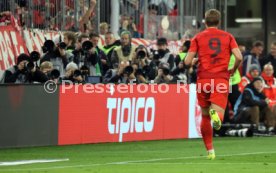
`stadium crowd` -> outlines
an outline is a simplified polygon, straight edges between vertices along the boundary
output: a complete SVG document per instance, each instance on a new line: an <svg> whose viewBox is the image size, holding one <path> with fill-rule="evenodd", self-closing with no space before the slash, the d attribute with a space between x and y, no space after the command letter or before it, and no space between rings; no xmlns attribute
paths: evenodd
<svg viewBox="0 0 276 173"><path fill-rule="evenodd" d="M196 73L197 69L196 65L192 67L185 66L183 62L190 46L190 40L185 40L178 56L174 56L168 48L168 40L164 37L159 37L156 42L157 50L150 50L142 44L137 47L131 44L133 37L143 37L142 26L137 26L132 22L132 18L128 16L121 17L120 39L115 39L115 33L109 32L109 25L106 23L100 23L100 34L96 33L93 29L93 24L88 24L93 13L97 0L91 0L90 6L81 12L80 27L77 32L73 25L69 21L66 30L71 30L65 32L56 40L46 40L42 48L43 54L34 51L29 54L22 54L18 56L16 65L6 70L1 80L1 83L8 84L44 83L49 80L53 80L60 84L63 81L70 81L74 83L96 82L111 83L124 83L129 84L132 80L136 83L149 83L153 81L158 84L163 83L175 83L179 80L188 84L196 83ZM276 119L276 42L271 43L270 52L268 55L263 55L264 45L262 41L257 41L252 44L251 50L246 49L244 45L239 46L244 58L242 66L231 78L232 91L229 95L228 111L226 111L225 122L242 123L250 123L258 126L261 122L264 124L268 133L275 133ZM11 13L7 10L0 13L0 21L1 25L8 25L11 21ZM154 4L150 4L148 8L150 15L157 15L161 6ZM46 24L42 14L36 14L35 22L42 28ZM18 14L23 14L24 8L26 4L25 1L18 1ZM104 35L105 45L100 47L98 45L100 35ZM148 34L158 35L158 29L148 29L155 32ZM229 69L234 65L233 58L230 59ZM149 19L151 24L155 22L154 16ZM51 24L51 30L59 27ZM42 1L37 0L37 5L41 5ZM54 2L50 1L52 3L46 5L53 6ZM138 19L143 21L143 15ZM20 25L24 24L23 19ZM171 10L172 16L174 11Z"/></svg>

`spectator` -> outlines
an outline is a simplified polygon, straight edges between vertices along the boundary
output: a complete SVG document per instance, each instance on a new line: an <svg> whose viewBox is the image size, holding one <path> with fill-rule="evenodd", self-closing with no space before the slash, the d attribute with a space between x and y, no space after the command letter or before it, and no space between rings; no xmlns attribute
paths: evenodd
<svg viewBox="0 0 276 173"><path fill-rule="evenodd" d="M92 47L91 54L92 52L90 59L89 57L89 62L90 60L92 66L90 66L90 75L93 76L100 76L104 75L103 66L101 65L107 65L107 60L106 56L102 50L98 47L99 38L100 38L98 34L96 33L91 33L89 36L90 40L93 44L93 49Z"/></svg>
<svg viewBox="0 0 276 173"><path fill-rule="evenodd" d="M66 66L66 71L65 76L61 79L64 81L70 81L74 83L83 83L84 81L84 79L81 74L80 70L78 70L78 68L77 64L76 64L72 62L70 63Z"/></svg>
<svg viewBox="0 0 276 173"><path fill-rule="evenodd" d="M137 30L136 24L134 22L132 18L126 15L122 15L121 18L121 26L119 32L119 36L122 32L127 31L129 31L130 32L132 37L135 38L140 38L140 36Z"/></svg>
<svg viewBox="0 0 276 173"><path fill-rule="evenodd" d="M109 25L105 22L104 23L100 23L100 27L99 25L100 31L100 35L104 36L108 33L109 29Z"/></svg>
<svg viewBox="0 0 276 173"><path fill-rule="evenodd" d="M261 64L263 68L266 64L271 63L271 65L274 67L272 68L276 69L276 42L273 42L271 45L270 49L270 53L265 57L262 59L261 60ZM274 77L276 77L276 70L275 69L274 71Z"/></svg>
<svg viewBox="0 0 276 173"><path fill-rule="evenodd" d="M235 70L237 71L230 77L230 84L232 88L232 91L229 95L229 100L232 106L234 106L236 101L238 98L240 94L239 87L239 85L242 80L239 70ZM234 55L231 55L229 65L229 70L233 69L235 63L235 59ZM258 77L257 72L256 75L253 71L252 75L250 74L248 74L248 77L244 77L250 81L252 81L252 76L257 77ZM251 70L257 69L257 67L253 65L251 66Z"/></svg>
<svg viewBox="0 0 276 173"><path fill-rule="evenodd" d="M134 70L132 66L131 67L129 61L123 61L119 64L119 68L117 68L115 75L114 75L107 81L114 83L123 83L128 84L132 81L136 81L136 78L134 74Z"/></svg>
<svg viewBox="0 0 276 173"><path fill-rule="evenodd" d="M44 29L45 27L45 16L46 16L45 12L46 8L45 10L45 5L46 5L44 0L34 0L32 6L33 4L33 10L34 8L33 13L34 18L33 21L34 27L37 28Z"/></svg>
<svg viewBox="0 0 276 173"><path fill-rule="evenodd" d="M64 32L63 37L64 35L64 42L66 45L67 46L66 51L71 53L75 50L76 38L75 34L76 33L72 32L66 31L68 32Z"/></svg>
<svg viewBox="0 0 276 173"><path fill-rule="evenodd" d="M135 51L136 47L135 46L131 44L132 36L131 38L131 33L128 31L123 31L121 35L121 46L115 48L111 58L112 64L116 64L114 63L120 64L122 62L127 62L125 61L132 62L133 60L135 55Z"/></svg>
<svg viewBox="0 0 276 173"><path fill-rule="evenodd" d="M136 48L135 52L135 56L133 62L133 64L137 64L134 66L137 66L137 71L136 69L135 74L137 81L137 83L148 83L150 76L152 76L151 79L154 79L157 72L155 68L152 68L149 66L151 62L150 55L147 49L144 45L140 45Z"/></svg>
<svg viewBox="0 0 276 173"><path fill-rule="evenodd" d="M251 65L249 69L249 73L245 76L243 76L240 83L239 84L239 91L242 92L243 92L244 88L252 81L253 81L253 79L260 76L259 66L255 64Z"/></svg>
<svg viewBox="0 0 276 173"><path fill-rule="evenodd" d="M174 63L175 58L174 57L172 53L171 55L169 48L168 50L168 46L167 39L165 38L159 38L157 41L158 54L155 55L155 60L156 58L159 62L164 63L168 63L169 65L169 67L170 71L174 70L175 66L175 61Z"/></svg>
<svg viewBox="0 0 276 173"><path fill-rule="evenodd" d="M90 21L92 16L94 16L94 10L96 6L97 2L97 0L90 0L90 4L88 9L85 8L85 5L83 0L78 2L80 2L81 9L83 9L83 14L80 14L80 16L82 16L79 21L80 25L80 26L79 30L84 33L90 32L92 31L89 31L93 29Z"/></svg>
<svg viewBox="0 0 276 173"><path fill-rule="evenodd" d="M48 61L52 62L55 70L56 68L59 72L60 71L61 76L63 76L65 72L65 69L68 63L68 56L67 58L65 49L60 48L56 47L55 43L51 40L46 40L43 46L43 52L45 53L41 60L41 63Z"/></svg>
<svg viewBox="0 0 276 173"><path fill-rule="evenodd" d="M27 63L30 62L30 57L28 55L24 54L20 54L17 59L17 64L12 67L8 69L4 72L3 79L4 81L0 83L10 83L23 84L27 82L27 78L28 74L27 75L26 67L25 69Z"/></svg>
<svg viewBox="0 0 276 173"><path fill-rule="evenodd" d="M176 76L174 76L170 74L170 65L167 63L161 63L159 64L158 73L154 81L154 82L159 84L162 83L175 83L180 79Z"/></svg>
<svg viewBox="0 0 276 173"><path fill-rule="evenodd" d="M135 55L133 59L133 62L138 64L138 67L141 68L145 67L145 66L150 64L151 60L150 59L150 55L147 49L144 45L139 45L136 49L135 51Z"/></svg>
<svg viewBox="0 0 276 173"><path fill-rule="evenodd" d="M42 71L44 74L48 76L50 72L54 69L53 66L53 64L51 63L52 62L47 61L43 62L40 66L41 73Z"/></svg>
<svg viewBox="0 0 276 173"><path fill-rule="evenodd" d="M11 21L10 22L10 18L11 12L7 11L3 12L1 12L0 15L0 26L5 26L9 25Z"/></svg>
<svg viewBox="0 0 276 173"><path fill-rule="evenodd" d="M83 66L87 64L84 54L84 52L82 48L82 46L85 41L89 41L89 35L85 34L80 34L77 38L76 46L74 51L72 53L74 54L74 58L73 62L79 67L79 69Z"/></svg>
<svg viewBox="0 0 276 173"><path fill-rule="evenodd" d="M249 52L247 52L245 45L241 44L239 44L239 48L243 56L247 55Z"/></svg>
<svg viewBox="0 0 276 173"><path fill-rule="evenodd" d="M118 80L118 76L121 74L118 74L119 68L118 64L116 63L114 64L112 64L112 68L109 69L105 74L103 78L103 82L106 83L116 83L114 82L116 78L115 79L116 75Z"/></svg>
<svg viewBox="0 0 276 173"><path fill-rule="evenodd" d="M230 78L229 82L231 90L231 92L229 92L228 98L228 102L226 107L225 114L223 121L223 123L227 123L231 122L231 121L233 117L233 109L235 105L237 100L239 97L241 93L239 89L239 85L241 81L241 76L239 70L237 69ZM230 72L233 68L235 63L235 58L233 54L232 54L230 58L229 67L228 65L228 69ZM221 129L220 132L223 132L224 130L225 129L224 127L222 131Z"/></svg>
<svg viewBox="0 0 276 173"><path fill-rule="evenodd" d="M151 0L150 4L153 4L158 6L159 7L158 14L161 15L167 15L173 11L175 6L176 5L174 0L165 0L167 1L161 0Z"/></svg>
<svg viewBox="0 0 276 173"><path fill-rule="evenodd" d="M66 38L63 37L63 35L56 35L53 39L54 42L56 46L56 52L57 54L61 56L60 54L62 54L64 53L67 60L69 62L73 61L74 57L73 51L74 45L72 45L72 42L74 38L72 37L74 37L74 33L70 33L70 39L68 39L69 32L68 34L68 32L63 34L67 35L66 36ZM67 40L64 40L65 39Z"/></svg>
<svg viewBox="0 0 276 173"><path fill-rule="evenodd" d="M241 75L246 76L244 75L248 74L250 66L253 64L256 64L258 67L259 71L261 71L261 68L259 60L264 48L263 42L259 41L257 41L253 43L253 48L252 48L250 53L244 56L244 59L242 69L243 69L242 72L243 74Z"/></svg>
<svg viewBox="0 0 276 173"><path fill-rule="evenodd" d="M159 30L160 30L160 19L159 21L157 14L158 16L158 9L159 9L157 5L152 4L148 6L148 16L147 33L147 39L149 39L153 40L157 38ZM138 31L144 38L145 33L144 32L144 15L141 15L138 27Z"/></svg>
<svg viewBox="0 0 276 173"><path fill-rule="evenodd" d="M262 92L263 90L263 82L261 78L257 77L258 78L254 78L252 82L247 86L242 94L237 101L234 110L235 114L234 121L238 123L248 123L255 124L258 126L260 122L264 122L264 123L269 131L273 131L274 129L274 121L275 121L272 113L268 105L270 101Z"/></svg>
<svg viewBox="0 0 276 173"><path fill-rule="evenodd" d="M264 80L265 84L265 87L271 87L275 86L276 88L276 77L275 79L273 75L274 73L274 69L272 65L270 64L266 64L264 67L264 68L263 72L261 76Z"/></svg>
<svg viewBox="0 0 276 173"><path fill-rule="evenodd" d="M273 66L270 64L268 64L264 66L264 71L263 69L262 77L264 81L265 85L264 88L264 92L265 96L271 100L271 102L269 104L271 110L272 110L274 118L275 118L275 124L276 122L276 89L276 77L275 79L273 75L274 71Z"/></svg>
<svg viewBox="0 0 276 173"><path fill-rule="evenodd" d="M182 83L189 83L189 81L187 75L188 74L192 73L193 72L193 68L187 69L186 71L184 63L182 60L172 72L171 75L175 76L180 80L181 80Z"/></svg>
<svg viewBox="0 0 276 173"><path fill-rule="evenodd" d="M105 35L105 46L101 49L104 53L107 59L105 60L107 61L106 64L103 64L103 68L104 74L106 73L109 68L112 68L111 57L115 48L118 47L118 43L116 41L115 43L115 38L113 33L111 32L107 32Z"/></svg>
<svg viewBox="0 0 276 173"><path fill-rule="evenodd" d="M194 67L190 67L190 68L186 70L184 69L188 67L185 67L184 63L183 63L186 57L188 51L190 47L190 40L186 40L183 44L181 48L181 49L180 53L176 56L175 60L176 68L173 72L173 74L177 75L176 74L180 75L179 78L183 80L186 80L187 83L190 83L191 81L191 76L195 71Z"/></svg>
<svg viewBox="0 0 276 173"><path fill-rule="evenodd" d="M37 68L36 68L34 63L32 62L30 62L30 58L29 56L25 54L21 54L18 58L17 65L14 66L5 71L4 76L4 83L14 83L18 84L31 83L43 83L47 81L48 79L48 77Z"/></svg>

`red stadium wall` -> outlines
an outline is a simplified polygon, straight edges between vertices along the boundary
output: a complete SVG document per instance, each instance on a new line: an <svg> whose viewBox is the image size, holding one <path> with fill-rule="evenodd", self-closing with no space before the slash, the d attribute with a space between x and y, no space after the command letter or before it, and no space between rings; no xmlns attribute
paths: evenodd
<svg viewBox="0 0 276 173"><path fill-rule="evenodd" d="M79 86L78 90L78 94L75 94L75 87L66 91L66 94L63 93L65 85L60 87L60 100L58 142L59 145L111 142L139 141L148 140L178 139L183 138L188 138L189 130L189 94L182 92L177 94L177 85L169 85L169 92L163 94L150 91L138 95L137 86L133 87L134 94L120 94L115 86L115 94L105 93L95 93L88 94L83 92L83 86ZM128 91L130 91L130 86L128 86Z"/></svg>
<svg viewBox="0 0 276 173"><path fill-rule="evenodd" d="M201 116L201 112L197 105L195 91L195 85L182 86L176 85L154 85L153 89L145 90L146 86L151 87L150 85L135 86L125 85L115 85L114 88L109 85L105 85L101 84L96 87L95 85L64 85L59 87L55 93L51 94L47 93L42 85L0 85L0 108L1 112L0 121L0 148L37 146L52 145L60 145L83 144L109 142L118 142L173 139L200 138L200 133L199 127ZM157 91L167 91L163 93ZM140 89L141 92L136 91Z"/></svg>

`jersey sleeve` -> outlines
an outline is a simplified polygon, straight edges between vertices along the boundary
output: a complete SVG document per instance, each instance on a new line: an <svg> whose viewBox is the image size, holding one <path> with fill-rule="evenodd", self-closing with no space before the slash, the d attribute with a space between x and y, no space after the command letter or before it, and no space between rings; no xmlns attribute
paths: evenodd
<svg viewBox="0 0 276 173"><path fill-rule="evenodd" d="M197 52L198 50L197 37L194 37L191 41L191 45L189 51L190 52Z"/></svg>
<svg viewBox="0 0 276 173"><path fill-rule="evenodd" d="M230 44L231 50L235 48L238 48L238 45L235 39L231 34L230 36Z"/></svg>

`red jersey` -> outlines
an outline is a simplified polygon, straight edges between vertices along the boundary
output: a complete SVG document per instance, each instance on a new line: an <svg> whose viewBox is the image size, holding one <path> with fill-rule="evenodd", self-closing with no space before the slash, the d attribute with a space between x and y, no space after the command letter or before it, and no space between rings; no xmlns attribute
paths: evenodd
<svg viewBox="0 0 276 173"><path fill-rule="evenodd" d="M188 52L198 52L198 57L199 63L197 75L199 79L210 79L219 78L228 79L230 78L230 74L228 70L229 61L230 61L231 50L238 47L235 38L231 34L216 28L209 28L204 31L198 34L193 38L191 42L191 46Z"/></svg>

